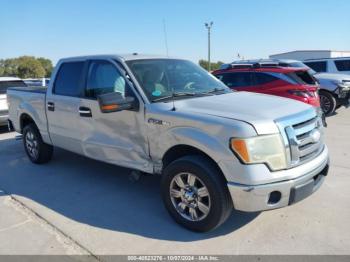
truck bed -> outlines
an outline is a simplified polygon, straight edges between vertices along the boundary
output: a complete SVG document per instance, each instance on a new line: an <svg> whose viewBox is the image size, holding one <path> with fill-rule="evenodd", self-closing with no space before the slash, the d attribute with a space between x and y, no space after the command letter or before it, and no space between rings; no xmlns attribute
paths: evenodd
<svg viewBox="0 0 350 262"><path fill-rule="evenodd" d="M46 87L12 87L7 90L7 99L10 104L9 113L9 119L11 120L12 124L17 132L21 132L21 120L22 119L18 118L19 108L21 114L24 114L34 120L38 128L44 139L46 138L48 133L47 130L46 107L45 105L46 101Z"/></svg>

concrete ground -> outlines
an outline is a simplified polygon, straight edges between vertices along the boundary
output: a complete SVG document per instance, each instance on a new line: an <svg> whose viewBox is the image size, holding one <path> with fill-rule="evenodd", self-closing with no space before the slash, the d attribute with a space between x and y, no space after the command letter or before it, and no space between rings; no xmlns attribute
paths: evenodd
<svg viewBox="0 0 350 262"><path fill-rule="evenodd" d="M15 133L0 133L0 189L4 191L0 196L0 254L92 254L96 255L111 254L309 254L350 254L350 116L350 109L340 109L337 114L327 119L326 141L329 147L331 156L331 166L329 175L320 190L306 200L286 208L260 213L243 213L235 211L227 222L216 231L204 234L190 232L177 225L166 212L160 197L158 177L146 176L135 182L130 179L129 170L95 161L61 150L56 150L53 160L48 164L40 166L31 164L24 153L21 141L14 140Z"/></svg>

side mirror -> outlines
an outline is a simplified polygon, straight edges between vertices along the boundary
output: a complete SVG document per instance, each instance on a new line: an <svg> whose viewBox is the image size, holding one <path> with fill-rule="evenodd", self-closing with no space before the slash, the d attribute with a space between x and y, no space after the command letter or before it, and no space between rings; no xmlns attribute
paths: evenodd
<svg viewBox="0 0 350 262"><path fill-rule="evenodd" d="M108 113L121 111L129 109L132 109L135 101L135 97L126 97L124 98L120 93L116 92L112 93L103 94L98 96L98 100L101 112L104 113Z"/></svg>

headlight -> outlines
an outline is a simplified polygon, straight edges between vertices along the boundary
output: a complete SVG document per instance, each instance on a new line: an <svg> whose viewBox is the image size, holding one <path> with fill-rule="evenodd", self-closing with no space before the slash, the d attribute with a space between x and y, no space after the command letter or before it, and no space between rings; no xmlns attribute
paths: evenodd
<svg viewBox="0 0 350 262"><path fill-rule="evenodd" d="M243 162L247 164L251 164L264 163L268 165L271 170L279 170L287 168L287 164L285 148L281 137L278 133L273 135L266 135L248 138L232 138L230 142L231 149L236 153Z"/></svg>

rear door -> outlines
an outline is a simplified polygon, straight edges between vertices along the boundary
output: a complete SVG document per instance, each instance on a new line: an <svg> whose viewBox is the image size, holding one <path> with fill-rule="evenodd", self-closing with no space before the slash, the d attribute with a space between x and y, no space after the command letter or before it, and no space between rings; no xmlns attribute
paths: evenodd
<svg viewBox="0 0 350 262"><path fill-rule="evenodd" d="M54 145L80 154L82 153L81 142L81 136L82 132L79 125L79 108L81 100L81 94L83 89L85 61L73 61L71 62L63 62L60 66L57 73L51 90L48 92L46 100L48 127L51 140Z"/></svg>
<svg viewBox="0 0 350 262"><path fill-rule="evenodd" d="M80 107L80 117L79 124L82 131L81 137L84 154L88 157L127 167L131 167L142 170L150 170L149 160L148 145L145 129L143 108L141 107L117 112L107 113L102 113L97 99L98 95L103 94L116 92L120 93L123 97L133 96L139 105L140 103L129 81L125 76L125 73L120 64L114 61L108 60L90 60L87 69L87 79Z"/></svg>
<svg viewBox="0 0 350 262"><path fill-rule="evenodd" d="M276 95L280 95L286 91L284 90L292 84L286 80L289 80L282 73L262 72L255 72L254 76L256 82L259 87L261 93Z"/></svg>

